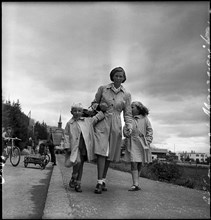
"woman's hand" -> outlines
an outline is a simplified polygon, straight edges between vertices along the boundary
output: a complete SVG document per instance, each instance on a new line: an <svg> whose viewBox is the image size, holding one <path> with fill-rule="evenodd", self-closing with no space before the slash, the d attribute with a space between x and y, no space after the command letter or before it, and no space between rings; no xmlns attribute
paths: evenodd
<svg viewBox="0 0 211 220"><path fill-rule="evenodd" d="M95 103L91 106L92 110L96 110L98 106L98 103Z"/></svg>

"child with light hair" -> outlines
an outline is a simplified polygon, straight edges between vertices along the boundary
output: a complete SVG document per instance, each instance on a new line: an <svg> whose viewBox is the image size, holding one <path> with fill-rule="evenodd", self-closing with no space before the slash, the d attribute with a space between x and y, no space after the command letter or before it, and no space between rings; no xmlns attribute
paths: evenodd
<svg viewBox="0 0 211 220"><path fill-rule="evenodd" d="M131 103L132 115L133 115L132 126L132 132L133 133L129 134L125 126L123 129L123 133L126 138L125 140L126 142L126 147L125 151L124 160L131 163L131 171L133 184L129 190L130 191L137 191L141 189L139 186L139 177L141 172L142 164L152 162L150 145L153 139L153 131L150 120L147 116L148 116L149 112L148 108L138 101L135 101Z"/></svg>
<svg viewBox="0 0 211 220"><path fill-rule="evenodd" d="M67 122L64 133L64 138L65 160L65 167L73 167L72 175L71 179L69 183L70 188L75 188L75 192L82 192L81 186L81 182L84 162L86 161L90 162L95 159L94 148L94 127L97 122L104 119L104 114L102 111L98 111L97 114L92 117L83 117L83 111L84 109L81 103L76 103L71 106L71 110L72 118Z"/></svg>

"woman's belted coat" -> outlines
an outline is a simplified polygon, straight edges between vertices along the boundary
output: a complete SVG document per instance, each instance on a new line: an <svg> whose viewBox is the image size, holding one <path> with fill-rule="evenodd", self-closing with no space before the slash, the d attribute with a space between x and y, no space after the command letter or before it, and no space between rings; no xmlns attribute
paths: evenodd
<svg viewBox="0 0 211 220"><path fill-rule="evenodd" d="M128 128L132 128L132 121L131 100L131 96L122 85L119 91L115 91L113 88L113 83L107 85L99 87L92 105L96 103L100 104L101 103L106 103L108 107L105 113L105 118L96 125L94 131L95 142L95 146L94 153L100 155L107 156L109 161L119 161L120 157L121 146L122 138L122 128L121 115L122 111L125 124Z"/></svg>

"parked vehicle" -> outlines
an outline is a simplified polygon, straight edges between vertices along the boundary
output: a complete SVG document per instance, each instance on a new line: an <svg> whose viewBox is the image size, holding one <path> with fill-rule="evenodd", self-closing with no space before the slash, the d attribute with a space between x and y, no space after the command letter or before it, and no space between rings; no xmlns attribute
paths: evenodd
<svg viewBox="0 0 211 220"><path fill-rule="evenodd" d="M42 170L45 169L46 165L50 162L50 157L48 153L49 152L48 148L45 143L41 143L39 146L39 150L38 154L34 154L26 155L24 158L24 166L27 167L29 163L33 163L36 167L36 164L39 164Z"/></svg>

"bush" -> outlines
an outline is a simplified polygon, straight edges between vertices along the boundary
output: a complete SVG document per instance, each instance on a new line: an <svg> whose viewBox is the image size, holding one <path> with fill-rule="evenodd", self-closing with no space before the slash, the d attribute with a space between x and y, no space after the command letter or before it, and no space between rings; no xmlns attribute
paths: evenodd
<svg viewBox="0 0 211 220"><path fill-rule="evenodd" d="M201 190L205 190L205 184L204 182L206 178L206 190L206 191L210 192L207 188L211 187L210 186L209 182L210 182L208 177L207 176L207 168L201 167L197 167L181 166L175 163L168 163L156 161L151 162L153 163L145 164L143 165L141 170L140 177L147 178L152 180L169 182L169 183L178 185L190 188ZM112 162L110 163L110 167L114 169L127 172L131 172L131 168L130 163L122 161L118 163Z"/></svg>
<svg viewBox="0 0 211 220"><path fill-rule="evenodd" d="M164 163L156 161L153 162L143 167L141 174L142 177L146 177L155 180L159 180L171 182L170 181L180 178L182 176L182 172L181 171L175 163Z"/></svg>
<svg viewBox="0 0 211 220"><path fill-rule="evenodd" d="M117 170L127 172L131 172L131 167L130 163L121 161L122 162L115 163L117 162L112 162L110 163L110 167Z"/></svg>
<svg viewBox="0 0 211 220"><path fill-rule="evenodd" d="M195 185L195 180L191 178L180 178L182 179L178 179L174 181L174 184L181 185L179 186L184 186L190 188L196 188Z"/></svg>
<svg viewBox="0 0 211 220"><path fill-rule="evenodd" d="M158 178L155 173L153 173L150 169L151 164L148 164L142 167L140 177L142 177L154 180L158 180Z"/></svg>

